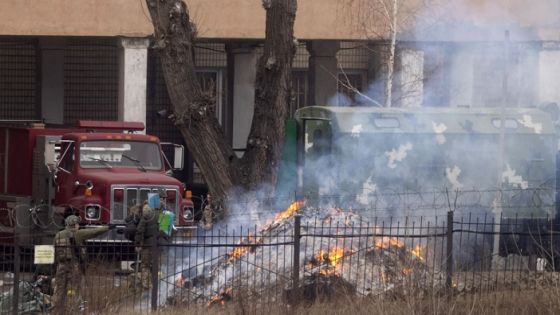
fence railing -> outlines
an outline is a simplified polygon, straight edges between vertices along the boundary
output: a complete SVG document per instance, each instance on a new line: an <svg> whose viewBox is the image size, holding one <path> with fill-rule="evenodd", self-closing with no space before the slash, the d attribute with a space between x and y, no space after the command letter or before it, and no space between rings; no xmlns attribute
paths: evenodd
<svg viewBox="0 0 560 315"><path fill-rule="evenodd" d="M54 277L58 287L64 289L65 309L68 313L81 309L98 312L117 312L125 310L140 312L173 307L214 307L240 301L250 301L251 307L263 307L280 303L294 303L351 294L360 297L389 295L394 297L459 292L481 293L498 290L525 289L558 284L560 229L557 221L544 218L504 218L491 215L460 214L450 211L442 216L393 217L365 219L361 216L336 208L321 215L304 211L247 228L216 225L208 231L198 227L191 236L176 236L169 240L161 239L137 253L132 243L115 243L100 239L86 243L78 249L88 259L82 270L70 270L68 283L61 287L60 265L35 264L33 250L15 243L4 245L0 265L0 314L18 314L26 311L61 312L60 301L53 301L53 286L50 279Z"/></svg>

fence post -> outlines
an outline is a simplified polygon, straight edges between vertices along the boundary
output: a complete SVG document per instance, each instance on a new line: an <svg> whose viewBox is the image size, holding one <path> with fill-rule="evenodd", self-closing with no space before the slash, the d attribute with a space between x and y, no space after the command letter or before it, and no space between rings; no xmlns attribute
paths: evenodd
<svg viewBox="0 0 560 315"><path fill-rule="evenodd" d="M13 249L14 261L14 272L13 283L12 310L12 314L17 315L19 306L19 277L21 265L20 256L20 252L19 241L16 233L14 240L14 245Z"/></svg>
<svg viewBox="0 0 560 315"><path fill-rule="evenodd" d="M156 237L151 245L152 249L151 266L151 273L150 271L151 277L152 288L151 297L151 307L152 311L157 311L158 298L159 272L160 268L159 263L159 255L160 255L158 242L158 238Z"/></svg>
<svg viewBox="0 0 560 315"><path fill-rule="evenodd" d="M447 231L446 236L447 240L446 253L446 285L447 289L452 288L453 268L453 229L454 211L448 211L447 218Z"/></svg>
<svg viewBox="0 0 560 315"><path fill-rule="evenodd" d="M293 266L292 277L293 282L292 285L292 293L297 294L295 293L299 286L299 273L300 265L299 267L300 255L300 250L301 228L301 215L294 215L294 227L293 242L294 240L293 249L293 261L292 268Z"/></svg>

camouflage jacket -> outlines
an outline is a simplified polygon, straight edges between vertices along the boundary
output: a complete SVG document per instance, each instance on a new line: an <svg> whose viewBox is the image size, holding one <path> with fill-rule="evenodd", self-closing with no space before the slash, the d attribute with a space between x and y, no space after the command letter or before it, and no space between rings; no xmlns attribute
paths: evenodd
<svg viewBox="0 0 560 315"><path fill-rule="evenodd" d="M70 227L67 227L56 234L54 239L56 263L62 263L71 261L76 263L85 258L85 251L82 247L85 241L95 237L109 230L106 225L105 227L82 229L75 231Z"/></svg>
<svg viewBox="0 0 560 315"><path fill-rule="evenodd" d="M147 246L153 244L157 239L159 232L159 226L158 222L160 211L152 209L146 204L142 209L142 214L139 222L137 226L135 237L135 246Z"/></svg>

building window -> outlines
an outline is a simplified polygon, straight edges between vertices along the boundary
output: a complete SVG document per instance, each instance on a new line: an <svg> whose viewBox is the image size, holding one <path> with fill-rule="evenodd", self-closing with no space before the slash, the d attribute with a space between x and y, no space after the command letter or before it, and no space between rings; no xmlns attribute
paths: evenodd
<svg viewBox="0 0 560 315"><path fill-rule="evenodd" d="M367 73L369 61L369 57L371 53L370 49L364 43L358 42L340 42L340 48L336 55L338 64L338 85L337 89L338 93L333 105L344 106L349 106L364 105L369 102L357 92L366 92Z"/></svg>
<svg viewBox="0 0 560 315"><path fill-rule="evenodd" d="M219 69L197 69L196 74L200 84L203 91L208 91L212 90L213 96L215 99L215 114L221 126L223 122L224 117L223 116L223 72Z"/></svg>
<svg viewBox="0 0 560 315"><path fill-rule="evenodd" d="M423 99L422 106L439 107L444 107L449 106L449 70L450 64L448 51L440 45L439 46L424 47L423 90Z"/></svg>
<svg viewBox="0 0 560 315"><path fill-rule="evenodd" d="M96 39L82 38L70 39L65 49L64 64L64 123L69 124L74 124L76 120L82 119L99 120L118 120L119 70L119 53L114 39L110 38Z"/></svg>
<svg viewBox="0 0 560 315"><path fill-rule="evenodd" d="M37 119L36 107L38 92L36 89L38 72L37 53L35 42L31 40L21 39L16 40L4 39L0 43L0 117L3 119L17 119L30 120Z"/></svg>
<svg viewBox="0 0 560 315"><path fill-rule="evenodd" d="M200 84L203 91L212 91L215 101L215 115L221 125L224 119L223 114L223 74L222 70L218 69L197 69L196 74ZM192 177L192 184L205 184L205 181L201 171L197 164L193 160Z"/></svg>
<svg viewBox="0 0 560 315"><path fill-rule="evenodd" d="M307 105L308 89L308 72L303 70L294 70L292 73L292 88L291 97L288 114L292 118L296 110Z"/></svg>
<svg viewBox="0 0 560 315"><path fill-rule="evenodd" d="M496 53L498 48L486 47L480 50L479 50L474 59L473 74L473 106L478 107L497 107L501 105L503 101L503 76L504 64L502 60L504 56Z"/></svg>
<svg viewBox="0 0 560 315"><path fill-rule="evenodd" d="M147 108L147 132L156 135L163 141L176 143L185 145L182 135L169 119L162 118L156 115L157 111L164 109L171 109L172 105L168 95L166 86L159 58L153 50L149 50L148 75ZM217 119L222 124L225 120L224 105L226 101L225 97L226 79L226 61L227 61L224 44L218 43L205 43L196 45L195 52L196 73L203 90L213 89L216 102L215 110ZM184 170L175 174L180 180L185 182L189 185L194 184L205 184L204 180L199 168L187 150Z"/></svg>
<svg viewBox="0 0 560 315"><path fill-rule="evenodd" d="M353 71L343 72L338 74L338 93L336 102L336 105L341 106L354 106L359 105L365 103L365 101L358 92L364 91L364 83L366 78L366 74L361 71L357 71Z"/></svg>

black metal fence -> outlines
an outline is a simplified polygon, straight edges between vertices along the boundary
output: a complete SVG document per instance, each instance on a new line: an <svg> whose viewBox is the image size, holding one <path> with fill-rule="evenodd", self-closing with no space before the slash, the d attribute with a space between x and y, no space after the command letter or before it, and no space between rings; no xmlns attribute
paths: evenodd
<svg viewBox="0 0 560 315"><path fill-rule="evenodd" d="M198 226L190 235L175 236L170 240L163 239L149 248L152 256L148 263L145 249L139 255L132 244L101 239L87 243L79 249L87 253L87 264L73 274L62 295L71 306L91 312L146 312L170 308L213 307L249 300L252 308L313 301L343 295L363 296L419 296L465 292L476 294L499 290L522 290L558 284L558 232L560 228L555 220L527 218L505 218L492 215L461 214L451 211L442 216L378 217L367 219L350 211L338 209L322 210L304 207L302 203L294 203L285 211L260 224L249 227L236 227L216 224L208 230ZM18 244L3 246L0 285L0 314L16 314L28 311L51 312L76 312L69 306L63 310L52 302L53 286L51 281L55 277L56 266L49 264L36 264L33 250ZM148 285L142 283L142 275L150 279ZM148 272L140 265L153 264Z"/></svg>

